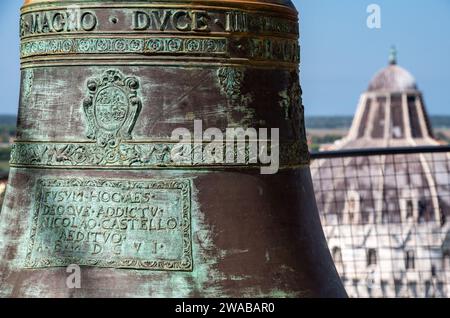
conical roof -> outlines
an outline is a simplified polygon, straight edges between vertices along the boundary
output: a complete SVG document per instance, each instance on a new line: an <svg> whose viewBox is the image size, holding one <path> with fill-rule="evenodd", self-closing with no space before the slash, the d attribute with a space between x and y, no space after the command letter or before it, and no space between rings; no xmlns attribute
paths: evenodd
<svg viewBox="0 0 450 318"><path fill-rule="evenodd" d="M433 139L433 135L422 94L418 88L415 79L410 72L397 64L396 50L392 50L389 60L389 65L377 73L371 81L367 91L362 94L349 134L342 142L338 143L338 148L357 148L394 146L431 145L437 144L437 141Z"/></svg>

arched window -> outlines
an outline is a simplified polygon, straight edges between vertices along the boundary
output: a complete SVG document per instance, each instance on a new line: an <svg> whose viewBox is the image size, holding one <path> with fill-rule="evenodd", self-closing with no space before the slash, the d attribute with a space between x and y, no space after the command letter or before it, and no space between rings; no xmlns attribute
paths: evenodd
<svg viewBox="0 0 450 318"><path fill-rule="evenodd" d="M333 259L336 264L342 264L342 253L340 248L338 247L333 247L332 252Z"/></svg>
<svg viewBox="0 0 450 318"><path fill-rule="evenodd" d="M403 189L401 194L400 201L400 206L402 221L404 222L409 221L409 222L418 220L418 216L419 202L417 199L416 201L417 195L416 191L408 189Z"/></svg>
<svg viewBox="0 0 450 318"><path fill-rule="evenodd" d="M376 265L377 263L377 254L376 249L369 249L367 252L367 266Z"/></svg>
<svg viewBox="0 0 450 318"><path fill-rule="evenodd" d="M344 273L344 267L343 263L342 252L340 248L335 246L332 250L332 256L337 270L342 276Z"/></svg>
<svg viewBox="0 0 450 318"><path fill-rule="evenodd" d="M414 208L413 201L409 199L410 200L406 200L406 219L412 219L414 216Z"/></svg>
<svg viewBox="0 0 450 318"><path fill-rule="evenodd" d="M437 266L433 265L431 267L431 273L432 277L436 277L437 275L436 267Z"/></svg>
<svg viewBox="0 0 450 318"><path fill-rule="evenodd" d="M423 223L421 222L427 221L427 203L424 199L420 199L418 203L418 223Z"/></svg>
<svg viewBox="0 0 450 318"><path fill-rule="evenodd" d="M450 270L450 250L445 250L443 254L443 270Z"/></svg>
<svg viewBox="0 0 450 318"><path fill-rule="evenodd" d="M414 251L408 250L410 251L406 251L406 253L405 266L406 270L410 270L415 269L415 260Z"/></svg>
<svg viewBox="0 0 450 318"><path fill-rule="evenodd" d="M347 224L355 224L359 222L360 206L360 199L361 201L360 194L356 191L352 190L347 193L344 210L344 223Z"/></svg>

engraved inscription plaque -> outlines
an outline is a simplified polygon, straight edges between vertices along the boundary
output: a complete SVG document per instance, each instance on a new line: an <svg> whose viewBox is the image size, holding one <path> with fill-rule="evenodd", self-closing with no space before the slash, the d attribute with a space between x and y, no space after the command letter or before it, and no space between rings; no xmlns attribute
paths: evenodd
<svg viewBox="0 0 450 318"><path fill-rule="evenodd" d="M88 266L158 270L192 271L191 212L191 180L184 179L143 181L80 179L40 179L37 184L35 205L32 212L30 240L26 257L25 268L58 267L73 264Z"/></svg>

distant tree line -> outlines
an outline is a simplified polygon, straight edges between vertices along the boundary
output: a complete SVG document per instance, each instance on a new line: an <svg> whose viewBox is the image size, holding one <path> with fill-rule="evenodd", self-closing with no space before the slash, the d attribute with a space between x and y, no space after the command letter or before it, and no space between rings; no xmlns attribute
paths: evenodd
<svg viewBox="0 0 450 318"><path fill-rule="evenodd" d="M450 130L450 116L430 116L430 118L432 125L434 129L447 128L449 128Z"/></svg>
<svg viewBox="0 0 450 318"><path fill-rule="evenodd" d="M5 147L7 148L0 148L0 162L2 162L9 161L10 157L10 153L11 151L9 147Z"/></svg>
<svg viewBox="0 0 450 318"><path fill-rule="evenodd" d="M351 126L353 118L352 116L307 116L305 119L307 129L347 129Z"/></svg>
<svg viewBox="0 0 450 318"><path fill-rule="evenodd" d="M346 129L350 128L353 120L353 116L306 116L306 127L310 129ZM5 129L7 129L9 134L15 132L15 128L17 120L16 116L10 115L0 115L0 132L4 133ZM438 116L430 116L431 121L434 128L450 128L450 116Z"/></svg>
<svg viewBox="0 0 450 318"><path fill-rule="evenodd" d="M349 129L351 126L353 120L353 116L306 116L305 120L307 129ZM430 116L431 123L434 129L446 128L450 128L450 116L436 116Z"/></svg>
<svg viewBox="0 0 450 318"><path fill-rule="evenodd" d="M16 126L14 125L0 125L0 143L7 143L12 136L13 138L16 134Z"/></svg>
<svg viewBox="0 0 450 318"><path fill-rule="evenodd" d="M17 117L13 115L0 115L0 126L9 125L16 126L17 121Z"/></svg>

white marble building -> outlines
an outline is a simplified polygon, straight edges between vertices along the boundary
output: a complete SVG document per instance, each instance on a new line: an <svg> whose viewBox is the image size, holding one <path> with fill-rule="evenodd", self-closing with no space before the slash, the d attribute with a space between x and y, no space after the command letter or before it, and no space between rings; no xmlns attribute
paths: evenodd
<svg viewBox="0 0 450 318"><path fill-rule="evenodd" d="M450 297L450 153L390 155L322 159L313 162L312 171L318 204L324 230L337 268L350 297ZM377 148L439 145L438 141L434 139L421 93L418 89L414 78L409 72L398 66L394 54L388 66L379 72L372 80L367 91L362 94L352 127L347 137L336 143L333 150L360 148Z"/></svg>
<svg viewBox="0 0 450 318"><path fill-rule="evenodd" d="M4 196L6 189L7 181L7 177L2 178L2 176L0 176L0 210L1 212L1 208L3 201Z"/></svg>

